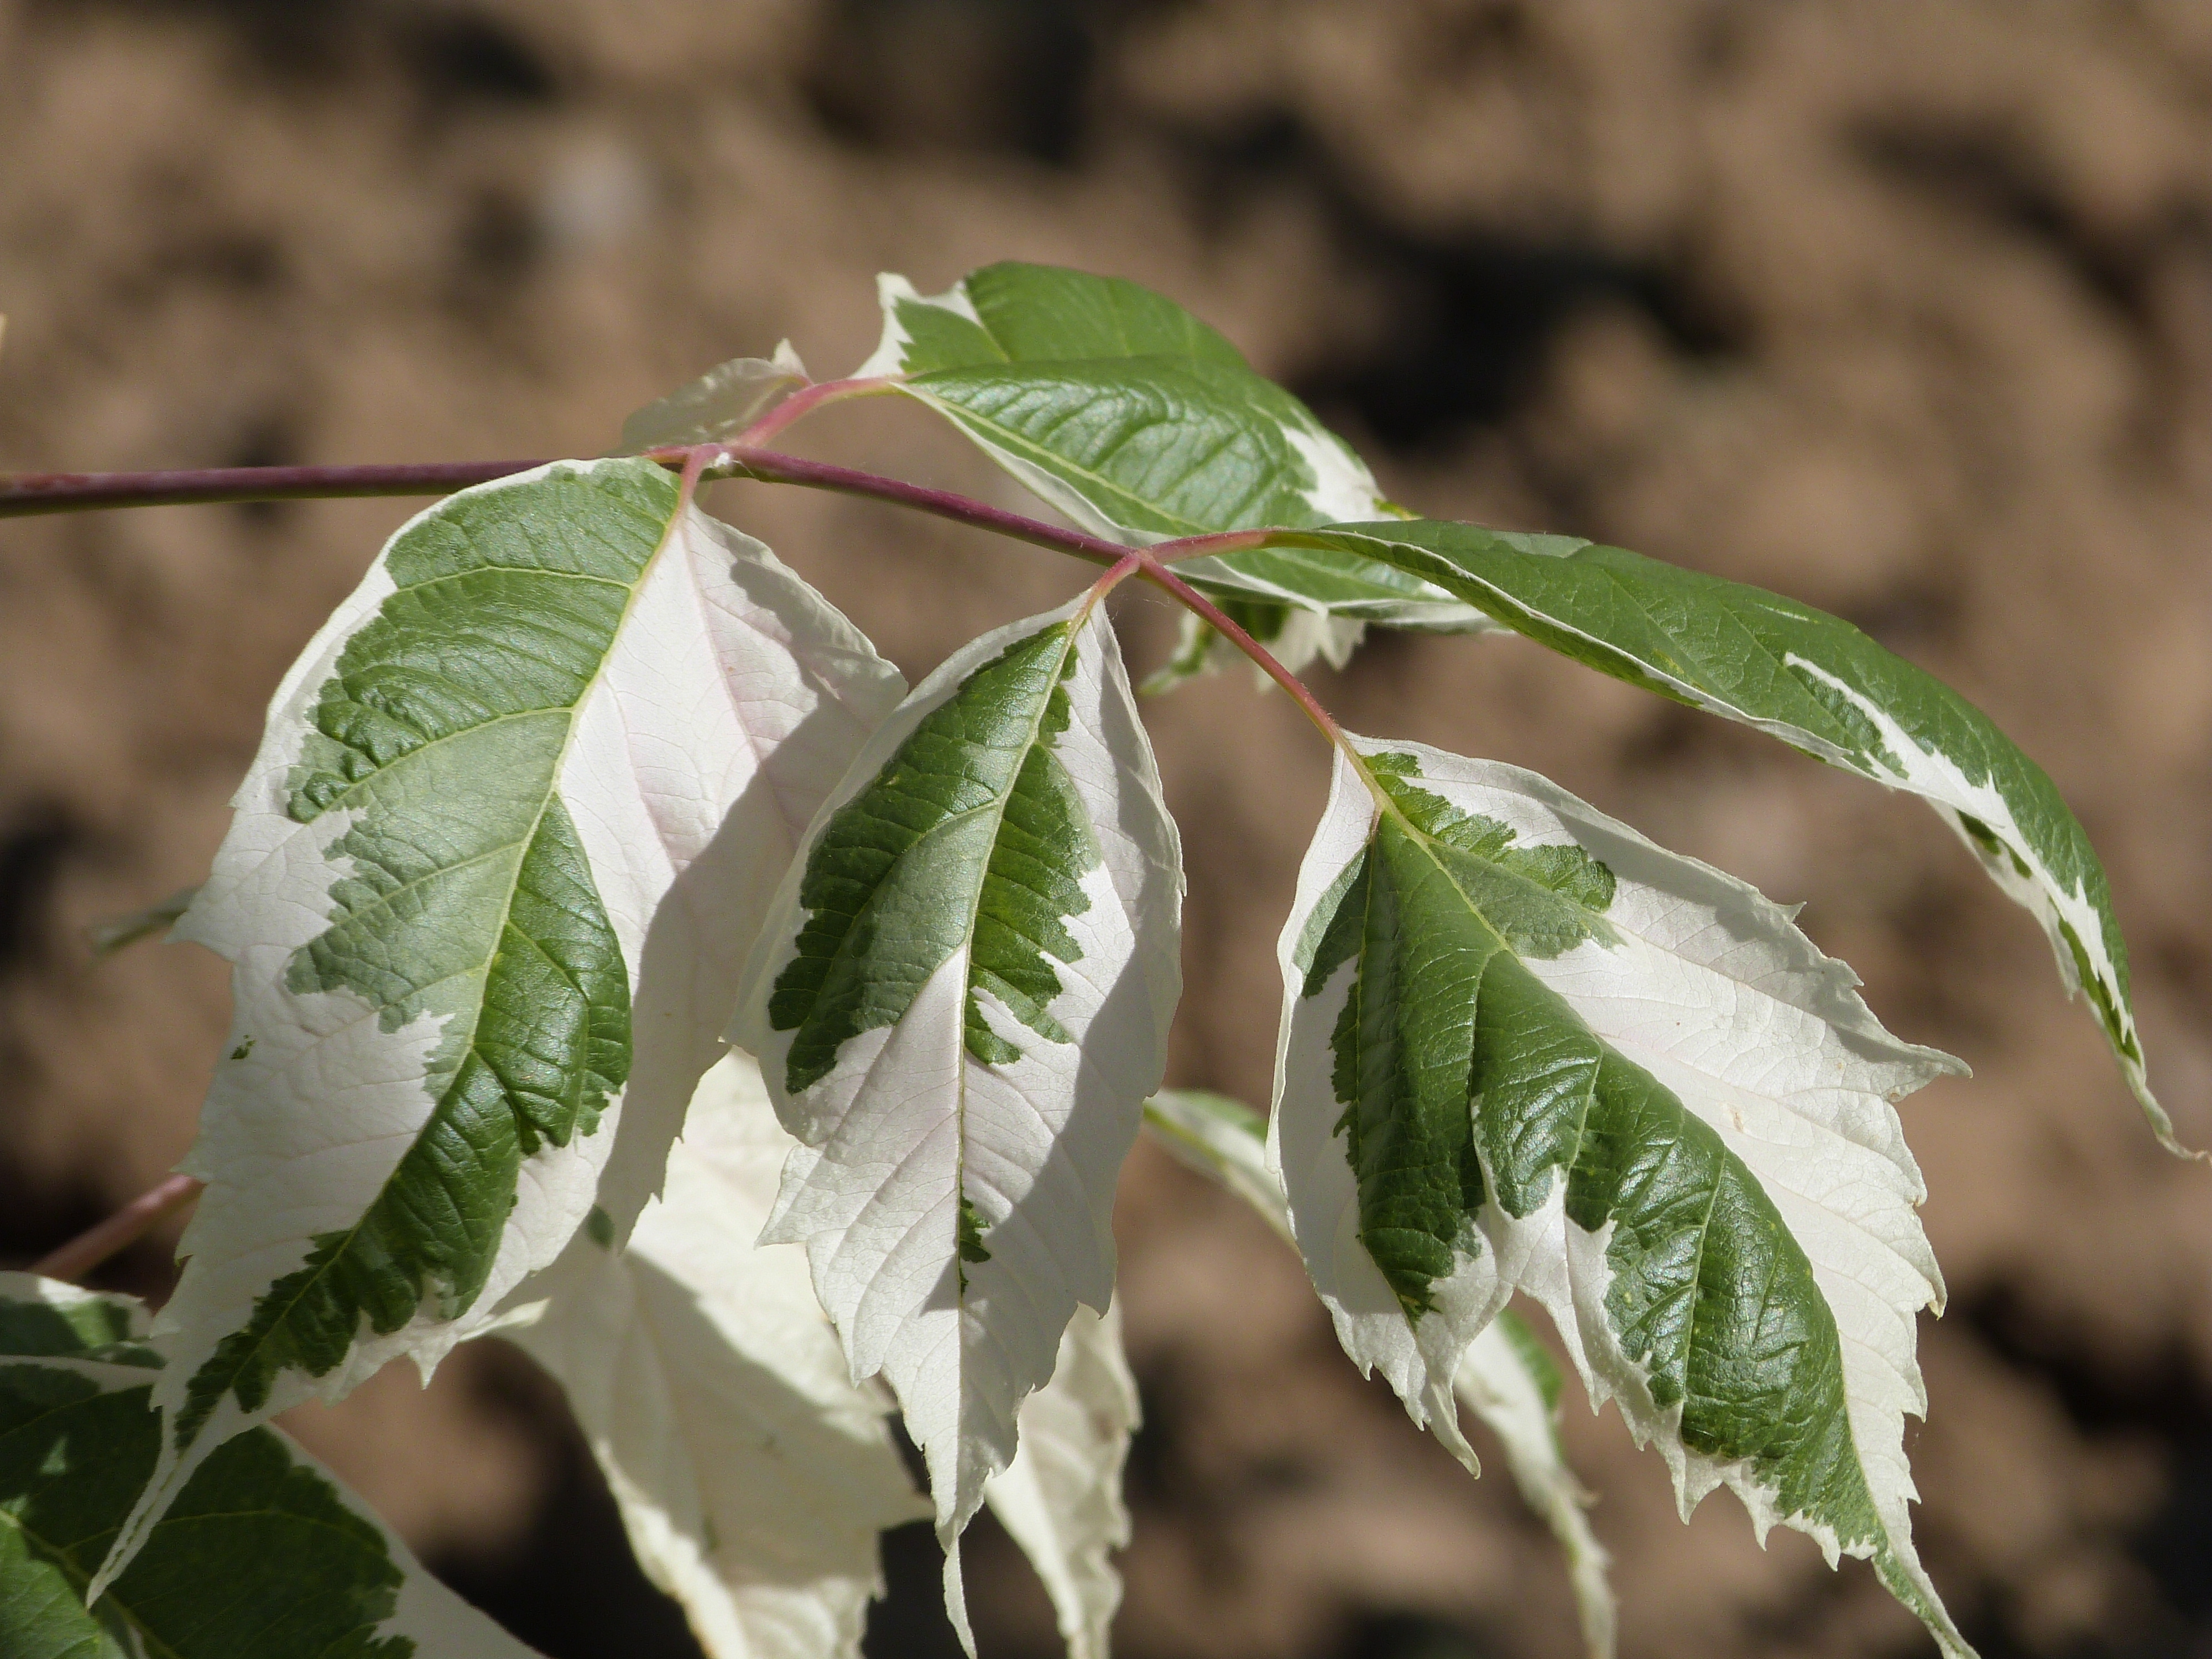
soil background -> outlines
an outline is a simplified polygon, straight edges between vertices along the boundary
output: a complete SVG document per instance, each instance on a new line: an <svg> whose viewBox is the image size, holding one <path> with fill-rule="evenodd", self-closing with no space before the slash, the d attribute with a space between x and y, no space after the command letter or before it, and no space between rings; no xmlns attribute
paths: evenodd
<svg viewBox="0 0 2212 1659"><path fill-rule="evenodd" d="M1066 0L0 0L0 466L86 468L599 453L627 411L715 362L791 337L820 374L857 363L873 339L878 270L935 289L994 258L1064 261L1155 284L1215 322L1371 455L1391 495L1432 514L1604 538L1832 608L1965 690L2049 768L2102 848L2127 930L2152 1071L2187 1139L2212 1137L2212 8L1867 0L1254 0L1103 6ZM1390 637L1316 684L1350 726L1536 766L1607 810L1793 902L1894 1030L1973 1064L1907 1105L1951 1310L1923 1327L1931 1415L1911 1436L1924 1554L1986 1656L2212 1653L2212 1176L2158 1153L2039 937L1924 809L1510 641ZM376 501L115 513L0 526L0 1257L21 1264L156 1179L183 1152L228 1017L221 964L183 946L92 959L82 929L199 878L282 670L412 504ZM1297 1264L1232 1203L1140 1148L1123 1189L1124 1305L1149 1417L1133 1459L1124 1659L1455 1659L1577 1650L1563 1572L1501 1475L1474 1484L1341 1359ZM556 1659L686 1654L682 1623L640 1579L555 1395L514 1353L484 1344L420 1389L401 1368L291 1426L373 1498L441 1571ZM1271 947L1325 783L1324 758L1286 702L1232 672L1148 711L1189 856L1187 978L1171 1079L1266 1098L1278 995ZM1764 1553L1724 1494L1680 1524L1658 1461L1575 1405L1566 1431L1617 1563L1629 1656L1899 1655L1929 1650L1865 1571L1778 1531ZM858 502L724 484L715 509L774 543L916 678L973 632L1057 602L1073 568ZM1012 487L912 410L866 405L810 423L798 447L1017 501ZM1003 1537L980 1528L968 1573L986 1655L1045 1659L1057 1650L1043 1597ZM875 1659L951 1656L927 1534L896 1535ZM1136 594L1118 612L1139 670L1164 654L1172 618ZM160 1295L172 1237L114 1263L106 1282Z"/></svg>

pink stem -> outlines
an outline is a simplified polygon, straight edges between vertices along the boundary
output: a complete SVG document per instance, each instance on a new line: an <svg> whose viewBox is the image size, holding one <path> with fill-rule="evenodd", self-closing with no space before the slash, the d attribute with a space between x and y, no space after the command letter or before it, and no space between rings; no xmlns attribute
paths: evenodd
<svg viewBox="0 0 2212 1659"><path fill-rule="evenodd" d="M898 378L887 376L850 379L812 384L792 394L731 441L748 447L757 447L821 407L853 398L881 395L896 388Z"/></svg>
<svg viewBox="0 0 2212 1659"><path fill-rule="evenodd" d="M442 493L546 465L534 460L431 465L218 469L146 473L40 474L0 477L0 517L98 507L171 503ZM960 495L741 444L655 449L647 458L684 471L688 490L705 471L818 489L882 501L1115 568L1133 554L1127 545L1011 512ZM1287 690L1333 743L1341 732L1307 690L1241 627L1166 568L1179 558L1255 549L1281 532L1255 528L1168 540L1136 552L1142 574L1209 623ZM867 381L830 382L810 391L849 390Z"/></svg>
<svg viewBox="0 0 2212 1659"><path fill-rule="evenodd" d="M1233 619L1160 562L1154 550L1139 553L1145 575L1226 638L1289 694L1330 743L1352 753L1342 730L1313 696L1310 690Z"/></svg>
<svg viewBox="0 0 2212 1659"><path fill-rule="evenodd" d="M164 1217L194 1200L203 1189L204 1183L193 1176L180 1174L171 1176L95 1225L31 1265L30 1273L63 1281L75 1281L143 1236Z"/></svg>

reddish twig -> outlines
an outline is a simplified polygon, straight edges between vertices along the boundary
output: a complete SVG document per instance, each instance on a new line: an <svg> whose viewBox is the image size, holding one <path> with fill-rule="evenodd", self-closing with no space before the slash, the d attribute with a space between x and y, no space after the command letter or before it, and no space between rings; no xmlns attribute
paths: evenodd
<svg viewBox="0 0 2212 1659"><path fill-rule="evenodd" d="M180 1174L171 1176L95 1225L33 1263L28 1271L45 1277L66 1281L76 1280L143 1236L162 1218L197 1198L205 1184L193 1176Z"/></svg>
<svg viewBox="0 0 2212 1659"><path fill-rule="evenodd" d="M538 466L542 461L505 461L358 465L191 469L139 472L18 474L0 476L0 518L112 507L341 497L441 495Z"/></svg>
<svg viewBox="0 0 2212 1659"><path fill-rule="evenodd" d="M1161 562L1157 547L1139 555L1144 575L1219 633L1289 694L1320 732L1332 744L1352 754L1338 724L1319 703L1310 690L1242 626Z"/></svg>

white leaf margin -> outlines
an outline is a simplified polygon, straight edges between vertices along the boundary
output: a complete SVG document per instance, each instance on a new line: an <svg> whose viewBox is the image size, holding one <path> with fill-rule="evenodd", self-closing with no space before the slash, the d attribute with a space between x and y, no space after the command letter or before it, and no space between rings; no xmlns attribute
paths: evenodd
<svg viewBox="0 0 2212 1659"><path fill-rule="evenodd" d="M1885 1579L1951 1654L1971 1654L1922 1567L1911 1540L1909 1505L1917 1498L1903 1451L1905 1415L1925 1415L1926 1396L1915 1355L1918 1310L1943 1308L1943 1282L1917 1214L1927 1192L1893 1103L1937 1076L1966 1073L1960 1060L1892 1037L1863 1004L1849 966L1821 954L1784 909L1728 873L1661 848L1535 773L1413 744L1347 737L1359 755L1412 754L1419 763L1418 787L1511 829L1520 847L1578 844L1613 872L1613 943L1586 942L1552 959L1521 959L1608 1044L1670 1088L1752 1172L1798 1240L1838 1325L1852 1437L1885 1538L1850 1552L1875 1555ZM1643 1368L1626 1359L1605 1315L1608 1233L1585 1235L1565 1217L1563 1179L1537 1211L1516 1221L1491 1197L1478 1221L1487 1247L1437 1286L1437 1310L1413 1330L1358 1237L1358 1188L1344 1152L1330 1069L1330 1038L1357 965L1347 962L1309 1000L1296 952L1313 911L1369 843L1378 809L1365 780L1340 749L1328 804L1301 871L1294 908L1278 944L1285 989L1267 1164L1283 1179L1300 1249L1349 1355L1366 1371L1382 1369L1415 1419L1462 1451L1448 1401L1468 1345L1517 1289L1550 1312L1595 1407L1615 1399L1639 1443L1655 1443L1668 1465L1684 1518L1717 1485L1736 1492L1761 1540L1777 1522L1812 1535L1832 1566L1842 1549L1832 1528L1815 1518L1780 1513L1747 1463L1717 1464L1681 1443L1678 1407L1657 1408Z"/></svg>

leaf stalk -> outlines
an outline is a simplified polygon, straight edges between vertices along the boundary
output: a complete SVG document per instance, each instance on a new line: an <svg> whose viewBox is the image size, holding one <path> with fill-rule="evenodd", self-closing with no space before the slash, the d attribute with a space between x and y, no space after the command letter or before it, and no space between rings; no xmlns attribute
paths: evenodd
<svg viewBox="0 0 2212 1659"><path fill-rule="evenodd" d="M197 1198L205 1184L190 1175L175 1174L138 1196L113 1213L32 1264L29 1273L57 1280L75 1281L142 1237L165 1217Z"/></svg>

